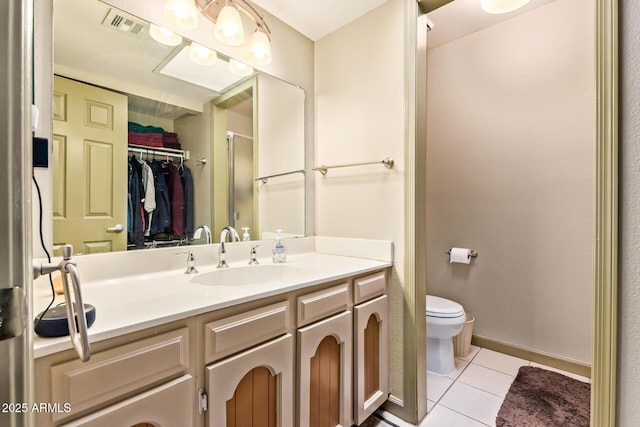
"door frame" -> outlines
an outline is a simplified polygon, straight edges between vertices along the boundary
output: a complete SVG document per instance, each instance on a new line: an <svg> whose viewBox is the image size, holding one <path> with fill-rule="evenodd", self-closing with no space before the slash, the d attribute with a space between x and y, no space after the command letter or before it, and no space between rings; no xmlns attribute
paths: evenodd
<svg viewBox="0 0 640 427"><path fill-rule="evenodd" d="M592 365L591 426L614 427L616 423L617 358L618 226L618 45L618 2L614 0L595 0L595 21L596 110L596 208L594 246L594 265L592 336Z"/></svg>
<svg viewBox="0 0 640 427"><path fill-rule="evenodd" d="M0 425L18 427L33 425L34 418L29 406L33 401L33 330L31 326L32 312L32 229L31 225L32 153L31 111L33 87L33 28L34 6L31 0L9 0L0 3L0 49L8 53L8 58L0 64L1 74L9 77L0 81L0 98L2 102L0 117L0 160L4 172L0 189L3 198L0 208L0 247L4 248L0 257L0 293L5 327L2 334L5 338L0 343L0 396L4 396L6 404L17 404L8 411L0 411ZM8 318L7 307L13 308Z"/></svg>
<svg viewBox="0 0 640 427"><path fill-rule="evenodd" d="M617 368L618 217L618 6L616 0L595 0L595 41L596 126L595 181L594 257L593 281L591 426L615 427L616 416ZM425 107L417 93L422 89L420 80L415 77L424 65L419 38L422 29L416 24L420 15L452 0L418 0L418 4L409 1L405 9L405 97L406 115L405 119L407 168L405 191L406 230L405 234L406 270L404 293L405 304L404 323L404 408L400 409L406 420L416 423L426 415L426 376L421 374L426 366L425 325L424 311L426 288L424 263L415 262L426 255L424 240L426 234L425 215L426 197L423 186L417 186L415 182L423 182L425 172L425 127L418 118Z"/></svg>

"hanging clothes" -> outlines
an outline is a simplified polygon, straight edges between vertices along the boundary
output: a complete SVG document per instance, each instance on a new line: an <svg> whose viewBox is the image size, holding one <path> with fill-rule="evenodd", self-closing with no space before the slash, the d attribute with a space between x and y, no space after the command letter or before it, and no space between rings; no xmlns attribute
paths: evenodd
<svg viewBox="0 0 640 427"><path fill-rule="evenodd" d="M154 160L149 164L153 173L155 184L155 192L156 208L153 213L153 218L151 223L150 234L152 236L161 233L167 232L171 226L171 208L169 196L169 191L165 179L164 168L161 162Z"/></svg>
<svg viewBox="0 0 640 427"><path fill-rule="evenodd" d="M134 245L136 249L144 248L144 233L145 223L143 203L144 203L144 187L142 179L142 167L134 155L129 161L128 188L128 197L129 201L128 208L128 243Z"/></svg>
<svg viewBox="0 0 640 427"><path fill-rule="evenodd" d="M167 181L167 185L169 190L169 197L171 205L171 234L175 236L184 236L184 192L178 169L173 163L168 162L166 165L169 177Z"/></svg>
<svg viewBox="0 0 640 427"><path fill-rule="evenodd" d="M144 236L146 237L150 236L151 223L153 218L153 212L156 208L155 189L155 181L153 172L150 165L145 161L140 160L142 171L142 178L144 190L144 199L145 223Z"/></svg>
<svg viewBox="0 0 640 427"><path fill-rule="evenodd" d="M183 165L179 168L181 181L183 186L184 198L184 233L189 239L193 239L194 227L194 190L192 173L188 167Z"/></svg>

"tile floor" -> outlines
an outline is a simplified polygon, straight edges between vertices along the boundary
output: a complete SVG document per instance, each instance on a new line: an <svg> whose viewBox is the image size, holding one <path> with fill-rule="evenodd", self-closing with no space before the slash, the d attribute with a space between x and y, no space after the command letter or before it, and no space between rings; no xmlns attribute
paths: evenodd
<svg viewBox="0 0 640 427"><path fill-rule="evenodd" d="M577 379L588 382L588 378L559 370L490 350L472 346L470 354L463 358L456 358L456 372L448 376L440 376L433 374L427 374L428 415L418 427L478 427L495 426L495 418L512 382L521 366L536 366L559 372ZM376 427L408 427L413 426L388 413L380 410L367 426Z"/></svg>

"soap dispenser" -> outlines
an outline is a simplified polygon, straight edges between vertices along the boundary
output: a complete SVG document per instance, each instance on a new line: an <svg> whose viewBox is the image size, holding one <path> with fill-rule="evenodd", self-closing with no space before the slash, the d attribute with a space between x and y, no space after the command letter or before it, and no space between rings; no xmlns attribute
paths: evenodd
<svg viewBox="0 0 640 427"><path fill-rule="evenodd" d="M287 248L286 244L282 241L282 230L277 228L276 233L276 239L273 243L272 248L272 258L274 263L285 263L287 254Z"/></svg>
<svg viewBox="0 0 640 427"><path fill-rule="evenodd" d="M248 227L242 227L243 233L242 240L245 241L249 241L251 240L249 232L250 228Z"/></svg>

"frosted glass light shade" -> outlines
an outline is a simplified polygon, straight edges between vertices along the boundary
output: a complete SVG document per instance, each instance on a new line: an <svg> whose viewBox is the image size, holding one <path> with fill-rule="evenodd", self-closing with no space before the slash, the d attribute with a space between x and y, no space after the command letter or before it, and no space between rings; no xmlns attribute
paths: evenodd
<svg viewBox="0 0 640 427"><path fill-rule="evenodd" d="M195 42L191 42L189 53L191 59L196 63L202 65L213 65L217 60L217 53L214 51Z"/></svg>
<svg viewBox="0 0 640 427"><path fill-rule="evenodd" d="M526 5L531 0L481 0L481 8L486 12L492 14L501 14L511 12L520 8Z"/></svg>
<svg viewBox="0 0 640 427"><path fill-rule="evenodd" d="M240 76L247 76L251 75L254 71L252 67L233 59L230 59L229 66L229 70L233 73Z"/></svg>
<svg viewBox="0 0 640 427"><path fill-rule="evenodd" d="M153 40L159 43L169 46L176 46L182 43L182 38L180 35L176 34L171 31L157 26L151 23L149 33Z"/></svg>
<svg viewBox="0 0 640 427"><path fill-rule="evenodd" d="M221 42L230 46L241 46L244 42L244 31L240 15L237 9L232 6L226 5L220 12L216 20L215 37Z"/></svg>
<svg viewBox="0 0 640 427"><path fill-rule="evenodd" d="M271 45L269 38L263 31L258 30L255 31L250 39L247 54L247 61L257 65L266 65L270 64L272 60Z"/></svg>
<svg viewBox="0 0 640 427"><path fill-rule="evenodd" d="M198 12L195 4L195 0L166 0L165 4L164 13L165 16L169 21L183 29L195 29L198 25Z"/></svg>

